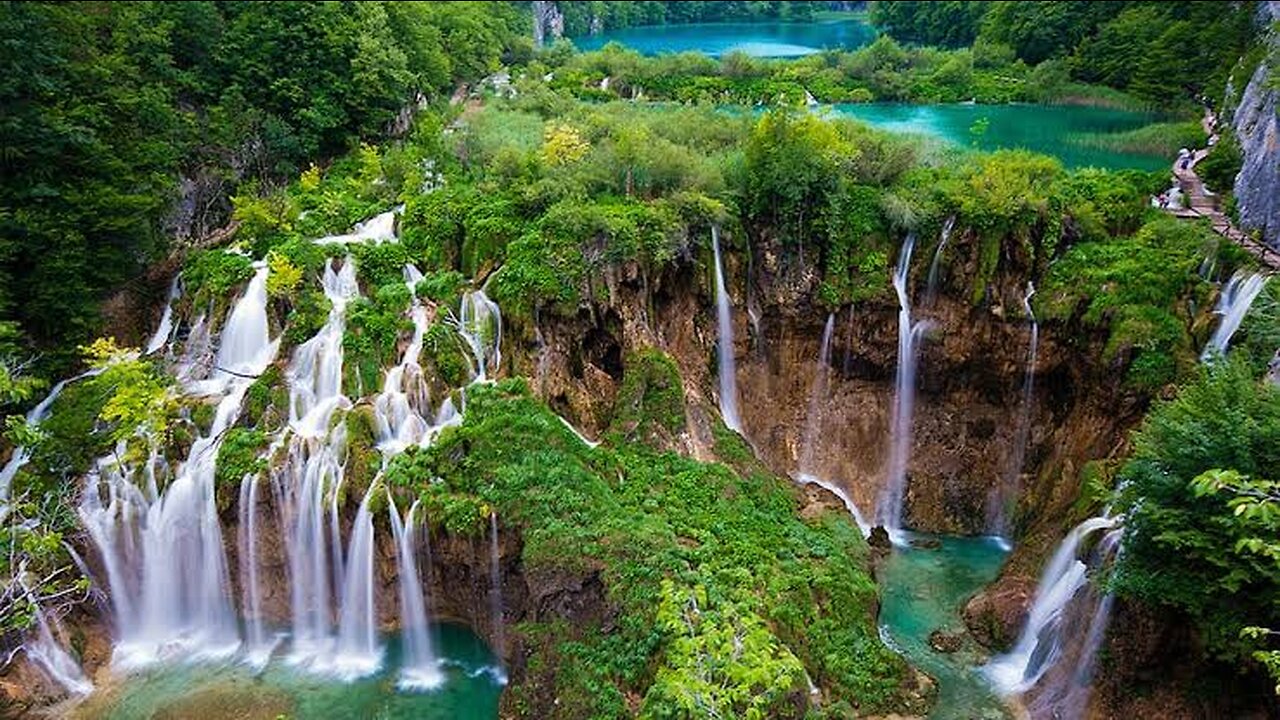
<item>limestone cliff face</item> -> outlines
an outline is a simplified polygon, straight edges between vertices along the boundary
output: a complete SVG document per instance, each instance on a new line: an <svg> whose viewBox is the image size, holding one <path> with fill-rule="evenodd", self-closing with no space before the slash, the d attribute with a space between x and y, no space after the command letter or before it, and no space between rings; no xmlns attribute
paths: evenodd
<svg viewBox="0 0 1280 720"><path fill-rule="evenodd" d="M564 18L556 2L549 0L533 0L532 7L535 45L540 46L551 43L563 36L564 28Z"/></svg>
<svg viewBox="0 0 1280 720"><path fill-rule="evenodd" d="M1274 85L1270 64L1264 61L1257 67L1240 97L1231 120L1231 125L1239 141L1243 154L1242 168L1235 181L1234 194L1238 200L1241 224L1248 228L1262 229L1264 241L1274 247L1280 247L1280 124L1280 109L1277 104L1280 92ZM1264 27L1280 21L1280 1L1259 2L1258 23ZM1269 39L1274 54L1280 39L1273 31Z"/></svg>

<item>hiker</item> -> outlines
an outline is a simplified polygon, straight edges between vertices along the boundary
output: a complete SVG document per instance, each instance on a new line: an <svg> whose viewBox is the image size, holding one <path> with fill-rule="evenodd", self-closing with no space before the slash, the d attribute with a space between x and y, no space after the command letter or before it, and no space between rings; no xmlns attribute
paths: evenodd
<svg viewBox="0 0 1280 720"><path fill-rule="evenodd" d="M1178 156L1179 163L1178 165L1180 170L1186 170L1189 166L1191 155L1190 151L1185 147L1180 150Z"/></svg>

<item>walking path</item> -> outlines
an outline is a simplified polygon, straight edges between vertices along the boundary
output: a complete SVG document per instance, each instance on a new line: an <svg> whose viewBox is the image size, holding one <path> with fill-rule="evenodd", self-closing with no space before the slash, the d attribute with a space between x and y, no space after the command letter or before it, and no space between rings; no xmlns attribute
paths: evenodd
<svg viewBox="0 0 1280 720"><path fill-rule="evenodd" d="M1236 228L1228 217L1217 208L1218 196L1208 191L1194 169L1196 164L1209 154L1209 147L1194 150L1189 167L1180 168L1181 160L1175 160L1173 172L1178 182L1179 189L1187 200L1187 207L1166 208L1175 217L1187 219L1207 218L1216 232L1239 245L1265 265L1280 272L1280 253ZM1206 132L1210 135L1210 147L1217 141L1217 135L1213 132L1214 118L1211 111L1207 111L1203 121Z"/></svg>

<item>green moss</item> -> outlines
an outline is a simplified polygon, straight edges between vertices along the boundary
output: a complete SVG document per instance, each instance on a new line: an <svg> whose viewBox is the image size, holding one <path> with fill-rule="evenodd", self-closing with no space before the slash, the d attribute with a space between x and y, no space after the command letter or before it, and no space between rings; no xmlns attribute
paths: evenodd
<svg viewBox="0 0 1280 720"><path fill-rule="evenodd" d="M706 695L723 717L740 717L755 709L765 717L793 717L798 710L790 702L805 673L832 696L855 699L859 713L887 712L897 707L905 663L880 643L874 621L875 589L865 564L867 548L856 527L840 512L801 522L797 492L787 480L760 473L743 476L722 465L700 463L672 453L658 453L636 444L588 449L541 403L530 396L523 380L470 388L464 424L446 431L432 448L396 457L386 475L393 486L419 489L426 501L455 514L454 526L473 527L487 505L495 508L503 527L520 527L525 573L599 574L610 607L608 628L597 621L566 623L555 617L519 626L533 682L553 682L558 712L584 717L626 717L637 711L627 698L639 698L641 715L681 718L687 691L712 679L716 690ZM627 373L649 380L630 392L644 423L667 430L677 426L678 381L667 358L653 351L632 359ZM513 707L532 714L537 698L513 687ZM742 675L707 669L728 666L753 668ZM748 639L736 647L728 638Z"/></svg>
<svg viewBox="0 0 1280 720"><path fill-rule="evenodd" d="M212 249L193 253L185 262L182 275L187 294L191 296L196 307L205 307L210 301L219 302L226 302L228 297L236 287L248 281L253 275L252 261L243 255L219 249Z"/></svg>
<svg viewBox="0 0 1280 720"><path fill-rule="evenodd" d="M244 416L245 423L258 429L270 432L277 430L287 421L289 412L289 397L285 379L281 366L272 364L248 388L245 395Z"/></svg>
<svg viewBox="0 0 1280 720"><path fill-rule="evenodd" d="M608 433L614 445L638 442L660 447L669 447L673 437L683 431L686 423L683 386L679 370L673 359L655 348L646 348L631 354L625 362L623 383L616 397Z"/></svg>
<svg viewBox="0 0 1280 720"><path fill-rule="evenodd" d="M283 335L285 347L292 347L304 343L317 333L327 320L332 304L322 291L311 287L300 292L294 302L287 318L287 326Z"/></svg>
<svg viewBox="0 0 1280 720"><path fill-rule="evenodd" d="M344 390L349 397L359 397L372 392L381 386L383 368L393 366L397 361L399 335L413 326L403 313L410 303L410 292L402 281L393 281L377 288L372 299L360 298L348 304L343 342L344 354Z"/></svg>
<svg viewBox="0 0 1280 720"><path fill-rule="evenodd" d="M425 331L420 363L428 377L438 378L447 388L462 387L469 379L470 363L465 342L452 326L438 320Z"/></svg>
<svg viewBox="0 0 1280 720"><path fill-rule="evenodd" d="M467 282L466 278L462 273L451 270L443 270L427 273L417 285L415 291L417 297L439 303L448 303L453 301L458 295Z"/></svg>
<svg viewBox="0 0 1280 720"><path fill-rule="evenodd" d="M217 504L220 510L225 510L233 505L243 478L247 475L262 473L267 467L266 459L263 455L268 446L268 436L260 430L237 427L233 427L227 431L219 448L215 475Z"/></svg>
<svg viewBox="0 0 1280 720"><path fill-rule="evenodd" d="M372 406L366 404L356 406L345 417L347 454L345 463L344 488L347 498L360 498L365 494L382 467L382 459L377 447L377 431L376 422Z"/></svg>

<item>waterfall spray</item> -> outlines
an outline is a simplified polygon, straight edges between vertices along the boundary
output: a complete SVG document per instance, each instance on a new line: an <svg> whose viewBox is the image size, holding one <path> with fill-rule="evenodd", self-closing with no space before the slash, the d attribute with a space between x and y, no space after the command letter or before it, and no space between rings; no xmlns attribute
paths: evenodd
<svg viewBox="0 0 1280 720"><path fill-rule="evenodd" d="M337 676L347 679L365 676L375 672L381 667L382 649L377 642L377 620L374 599L374 532L369 504L377 485L373 485L366 492L353 523L346 563L345 587L343 591L337 643L331 669Z"/></svg>
<svg viewBox="0 0 1280 720"><path fill-rule="evenodd" d="M1267 276L1260 273L1247 274L1242 271L1236 273L1222 289L1215 313L1223 317L1201 355L1202 362L1226 355L1231 339L1240 326L1256 298L1260 295L1268 280Z"/></svg>
<svg viewBox="0 0 1280 720"><path fill-rule="evenodd" d="M936 301L938 274L942 256L954 228L956 218L953 214L947 218L941 230L941 236L930 265L927 281L925 301L925 305L931 307Z"/></svg>
<svg viewBox="0 0 1280 720"><path fill-rule="evenodd" d="M404 648L404 659L397 687L407 690L430 690L442 685L445 679L433 650L428 630L428 621L417 563L415 514L419 507L417 500L412 504L402 522L390 492L388 492L390 520L397 551L397 561L402 640Z"/></svg>

